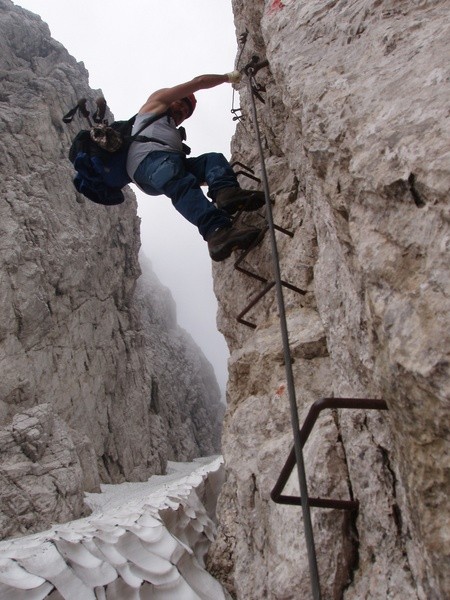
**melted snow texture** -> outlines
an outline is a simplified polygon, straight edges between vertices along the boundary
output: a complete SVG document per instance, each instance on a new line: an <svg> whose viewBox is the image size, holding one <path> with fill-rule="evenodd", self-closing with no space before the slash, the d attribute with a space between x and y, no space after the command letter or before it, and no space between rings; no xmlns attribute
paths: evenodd
<svg viewBox="0 0 450 600"><path fill-rule="evenodd" d="M222 478L222 458L198 459L191 463L169 463L170 475L153 477L147 482L103 486L101 494L88 494L87 502L94 511L89 517L54 527L49 531L0 543L0 599L17 600L40 600L46 598L72 600L138 600L142 599L163 600L225 600L229 597L218 582L204 570L204 557L215 532L213 513Z"/></svg>

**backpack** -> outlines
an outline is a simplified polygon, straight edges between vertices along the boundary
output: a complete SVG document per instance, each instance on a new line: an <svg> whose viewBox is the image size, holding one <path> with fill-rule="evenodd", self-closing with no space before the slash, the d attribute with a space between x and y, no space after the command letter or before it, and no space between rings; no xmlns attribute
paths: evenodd
<svg viewBox="0 0 450 600"><path fill-rule="evenodd" d="M102 97L96 101L97 109L92 118L96 124L92 123L89 112L86 107L86 99L82 99L63 118L63 122L70 123L77 112L84 116L91 127L89 130L81 130L73 140L69 152L69 159L77 172L73 182L76 190L95 203L106 205L116 205L124 202L124 196L121 188L131 182L126 170L127 154L132 141L160 141L139 135L140 132L153 122L163 117L166 113L150 116L133 136L131 133L136 115L125 121L114 121L110 126L104 118L106 110L106 102Z"/></svg>

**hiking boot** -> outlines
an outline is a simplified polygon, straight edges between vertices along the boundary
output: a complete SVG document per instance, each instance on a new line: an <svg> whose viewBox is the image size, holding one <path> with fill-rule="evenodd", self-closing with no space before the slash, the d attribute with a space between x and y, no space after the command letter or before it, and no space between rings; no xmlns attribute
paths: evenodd
<svg viewBox="0 0 450 600"><path fill-rule="evenodd" d="M223 188L217 192L215 202L218 208L224 210L230 215L231 215L242 209L249 212L257 210L265 205L265 197L264 192L252 190L245 190L238 187Z"/></svg>
<svg viewBox="0 0 450 600"><path fill-rule="evenodd" d="M212 233L207 240L208 248L211 259L217 262L224 260L230 256L232 251L236 249L247 249L257 238L261 231L260 229L254 227L250 227L239 229L231 227L221 228Z"/></svg>

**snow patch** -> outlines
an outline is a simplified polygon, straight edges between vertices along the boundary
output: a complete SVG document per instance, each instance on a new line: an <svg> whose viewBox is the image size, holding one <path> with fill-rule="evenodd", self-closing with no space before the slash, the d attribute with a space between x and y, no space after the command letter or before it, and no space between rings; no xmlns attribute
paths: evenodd
<svg viewBox="0 0 450 600"><path fill-rule="evenodd" d="M49 530L33 535L0 542L0 598L41 600L48 597L69 600L119 600L147 598L158 600L227 600L229 596L219 583L204 569L204 558L215 533L214 511L223 476L223 458L219 456L197 459L190 463L168 463L168 475L151 477L148 482L102 486L102 494L87 494L87 503L93 511L89 517L53 527Z"/></svg>

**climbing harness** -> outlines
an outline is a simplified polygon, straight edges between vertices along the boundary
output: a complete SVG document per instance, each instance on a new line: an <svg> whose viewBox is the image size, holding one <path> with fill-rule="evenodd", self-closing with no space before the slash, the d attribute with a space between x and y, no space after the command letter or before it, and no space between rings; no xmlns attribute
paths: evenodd
<svg viewBox="0 0 450 600"><path fill-rule="evenodd" d="M282 279L275 230L293 238L293 233L275 224L273 218L271 199L262 141L256 106L256 99L264 103L261 93L265 91L264 87L256 82L255 75L261 69L268 66L268 60L260 61L257 56L253 56L250 62L241 70L247 77L252 117L260 160L261 180L255 176L251 168L236 161L232 166L242 167L236 174L240 174L262 183L265 196L265 217L267 224L261 235L269 234L272 258L273 282L246 267L242 267L242 261L258 245L259 239L249 248L241 253L234 266L240 271L264 284L263 289L257 294L237 317L237 321L251 328L256 328L255 324L243 318L247 312L257 304L269 291L275 287L276 292L288 395L289 401L294 444L280 475L271 493L271 498L274 502L282 504L300 505L302 510L312 593L314 600L322 599L321 593L310 507L328 508L357 511L360 503L352 497L349 501L326 498L311 498L308 494L303 448L321 411L325 409L350 409L387 410L387 403L382 399L338 398L322 398L312 405L302 427L300 429L292 365L293 361L291 353L283 292L283 288L288 288L301 295L307 293ZM296 465L300 491L300 496L289 496L281 494ZM233 96L233 120L244 120L240 109L235 109ZM248 31L241 40L245 46Z"/></svg>

